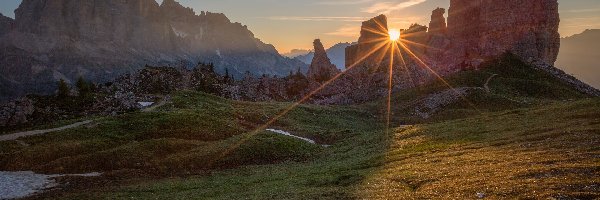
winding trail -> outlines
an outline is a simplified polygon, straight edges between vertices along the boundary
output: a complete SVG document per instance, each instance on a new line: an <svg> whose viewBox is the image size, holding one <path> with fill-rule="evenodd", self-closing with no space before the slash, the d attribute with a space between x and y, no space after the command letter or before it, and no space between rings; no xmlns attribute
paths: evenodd
<svg viewBox="0 0 600 200"><path fill-rule="evenodd" d="M498 76L498 74L492 74L486 81L484 85L484 87L487 92L487 93L491 93L491 89L489 88L489 84L494 77Z"/></svg>
<svg viewBox="0 0 600 200"><path fill-rule="evenodd" d="M19 139L19 138L31 136L44 134L59 131L75 128L84 125L89 124L94 121L92 120L88 120L86 121L80 122L65 126L56 128L41 130L35 130L16 133L4 135L0 135L0 141L11 141Z"/></svg>

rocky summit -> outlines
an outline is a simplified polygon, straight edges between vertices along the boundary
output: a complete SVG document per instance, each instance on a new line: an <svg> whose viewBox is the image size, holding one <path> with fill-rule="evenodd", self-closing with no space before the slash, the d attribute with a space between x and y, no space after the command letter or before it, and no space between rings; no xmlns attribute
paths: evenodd
<svg viewBox="0 0 600 200"><path fill-rule="evenodd" d="M445 9L439 7L433 11L431 17L430 27L414 24L402 31L401 41L397 43L399 53L394 54L393 63L395 67L393 77L394 87L399 89L412 87L431 81L439 75L443 76L448 75L461 71L479 68L483 62L497 58L508 52L522 60L539 68L569 83L581 92L592 95L600 94L597 90L558 69L552 66L556 60L560 46L558 4L556 0L508 1L489 1L451 0L447 23L444 17ZM387 23L387 18L383 14L364 22L361 29L361 34L358 44L346 48L346 67L361 68L352 71L368 70L371 75L375 73L387 73L381 71L382 66L387 66L390 62L389 47Z"/></svg>
<svg viewBox="0 0 600 200"><path fill-rule="evenodd" d="M451 0L448 19L448 37L454 41L452 56L468 56L464 60L495 57L509 50L524 60L530 62L540 62L553 65L556 60L560 46L560 37L558 30L560 20L558 10L558 0L534 0L526 1L512 0L504 1L482 0L478 1L464 0Z"/></svg>
<svg viewBox="0 0 600 200"><path fill-rule="evenodd" d="M314 44L314 56L311 64L308 71L308 78L312 79L318 82L323 82L329 80L341 71L337 69L335 65L333 65L328 57L323 45L319 39L316 39L313 44Z"/></svg>
<svg viewBox="0 0 600 200"><path fill-rule="evenodd" d="M0 69L3 73L0 79L1 98L18 96L30 93L49 93L54 91L56 80L63 79L71 82L81 76L99 82L112 80L119 75L139 69L147 64L158 65L175 65L191 67L197 62L202 61L214 63L218 72L223 73L227 68L232 75L240 77L247 71L255 75L269 74L284 75L299 68L305 71L307 66L301 62L280 56L273 46L262 42L253 35L246 26L239 23L233 23L223 14L218 13L202 12L198 15L190 8L186 8L172 0L164 0L161 6L155 0L134 0L130 1L114 0L99 1L89 0L24 0L15 12L15 20L0 15Z"/></svg>

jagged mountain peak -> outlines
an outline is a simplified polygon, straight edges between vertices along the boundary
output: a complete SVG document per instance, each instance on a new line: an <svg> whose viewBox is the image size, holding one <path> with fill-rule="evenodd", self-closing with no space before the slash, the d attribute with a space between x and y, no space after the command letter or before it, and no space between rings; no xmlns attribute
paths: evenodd
<svg viewBox="0 0 600 200"><path fill-rule="evenodd" d="M259 40L246 26L239 23L232 23L224 13L201 12L198 16L191 8L187 8L173 0L165 0L160 5L154 0L27 0L23 0L15 12L15 20L0 20L0 48L0 63L8 63L0 66L0 71L6 72L0 80L1 96L17 96L32 92L39 93L51 93L58 78L74 80L81 76L94 81L108 81L120 74L134 71L146 65L184 65L188 67L200 61L214 63L216 72L224 72L227 68L232 75L239 77L248 70L255 75L269 74L283 76L301 67L306 72L307 65L295 60L287 59L278 54L274 47Z"/></svg>

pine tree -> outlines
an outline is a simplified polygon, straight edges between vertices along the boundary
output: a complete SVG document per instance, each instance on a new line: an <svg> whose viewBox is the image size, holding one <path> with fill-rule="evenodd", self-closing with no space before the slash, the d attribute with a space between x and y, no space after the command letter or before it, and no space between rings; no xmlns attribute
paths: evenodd
<svg viewBox="0 0 600 200"><path fill-rule="evenodd" d="M77 80L76 86L78 90L79 94L80 97L84 97L89 95L91 93L91 89L90 84L83 79L83 77L79 77L78 82Z"/></svg>
<svg viewBox="0 0 600 200"><path fill-rule="evenodd" d="M224 82L228 84L232 81L231 80L229 73L229 71L226 67L225 71Z"/></svg>
<svg viewBox="0 0 600 200"><path fill-rule="evenodd" d="M70 94L70 89L66 82L62 79L60 79L58 83L58 94L57 94L59 98L65 98L69 96Z"/></svg>

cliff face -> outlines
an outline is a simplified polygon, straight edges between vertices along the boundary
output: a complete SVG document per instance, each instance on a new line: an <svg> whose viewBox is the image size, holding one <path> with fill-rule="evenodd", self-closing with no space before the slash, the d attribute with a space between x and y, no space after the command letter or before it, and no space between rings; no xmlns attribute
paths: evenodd
<svg viewBox="0 0 600 200"><path fill-rule="evenodd" d="M437 8L432 12L429 27L413 24L410 28L401 31L401 40L398 44L400 53L394 57L393 83L396 89L411 87L433 80L438 75L447 75L459 71L478 67L486 60L490 60L509 52L523 60L544 70L553 65L556 60L560 46L560 40L558 32L559 21L558 6L557 0L508 0L504 1L490 0L451 0L447 23L444 17L445 9ZM392 43L387 36L387 18L382 15L367 21L363 22L358 44L346 48L346 68L353 66L357 68L350 73L355 83L364 87L368 86L375 90L382 88L380 82L385 82L386 77L381 75L390 62L391 56L379 53L391 49ZM381 50L377 50L378 43L388 44ZM402 58L406 62L399 62ZM547 71L555 73L552 69ZM430 69L437 73L432 73Z"/></svg>
<svg viewBox="0 0 600 200"><path fill-rule="evenodd" d="M432 13L429 28L422 26L414 25L403 31L402 37L404 44L417 54L422 55L422 59L437 70L449 73L466 68L476 67L485 60L492 59L509 51L530 63L553 65L556 60L560 46L558 4L557 0L532 0L528 1L512 0L503 1L485 0L451 0L447 23L444 17L445 9L437 8ZM386 40L385 34L379 36L376 32L387 33L387 21L385 16L379 16L363 23L358 45L347 48L347 66L360 60L362 55L367 55L370 50L374 50L375 41ZM379 65L381 59L369 58L359 63L369 66Z"/></svg>
<svg viewBox="0 0 600 200"><path fill-rule="evenodd" d="M320 40L316 39L313 44L314 44L314 56L311 64L308 70L308 78L314 80L318 82L322 82L330 80L334 76L341 72L333 65L328 57L326 52Z"/></svg>
<svg viewBox="0 0 600 200"><path fill-rule="evenodd" d="M472 58L488 58L498 56L506 51L510 51L524 60L530 62L538 62L553 65L556 60L560 46L560 36L558 32L559 21L558 6L557 0L531 0L527 1L513 0L500 1L488 0L452 0L448 20L448 35L456 44L454 55L466 55Z"/></svg>
<svg viewBox="0 0 600 200"><path fill-rule="evenodd" d="M3 34L7 33L13 28L14 20L8 17L4 16L0 13L0 36L5 35Z"/></svg>
<svg viewBox="0 0 600 200"><path fill-rule="evenodd" d="M239 77L247 71L255 75L270 74L282 76L301 68L305 71L307 66L303 63L280 56L272 45L265 44L253 36L247 27L237 23L233 23L223 14L201 12L198 16L193 10L182 6L173 0L165 0L161 6L154 0L24 0L15 12L15 18L12 30L4 32L7 22L13 22L0 17L0 36L0 61L8 61L0 64L0 69L3 73L0 79L0 91L23 86L16 91L4 93L0 96L15 96L31 92L38 93L52 93L57 79L74 80L81 76L96 81L108 81L123 73L130 72L146 65L179 65L189 67L200 61L214 63L217 71L223 73L227 68L232 75Z"/></svg>
<svg viewBox="0 0 600 200"><path fill-rule="evenodd" d="M134 49L144 49L152 51L174 51L177 45L175 36L169 26L168 22L161 16L158 4L153 0L122 1L118 0L93 1L87 0L24 0L15 13L15 33L11 37L17 41L12 43L17 47L32 52L47 52L63 48L99 49L108 50L112 47L128 47Z"/></svg>

